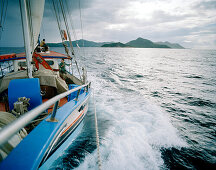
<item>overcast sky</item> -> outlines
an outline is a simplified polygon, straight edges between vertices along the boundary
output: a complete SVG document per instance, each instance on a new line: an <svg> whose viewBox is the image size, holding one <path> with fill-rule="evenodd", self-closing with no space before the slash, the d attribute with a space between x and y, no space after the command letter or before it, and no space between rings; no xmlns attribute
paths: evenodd
<svg viewBox="0 0 216 170"><path fill-rule="evenodd" d="M81 0L84 39L98 42L111 41L119 41L124 43L139 37L145 38L155 42L158 41L167 41L180 44L187 48L216 49L216 1L206 0ZM22 29L21 25L19 8L17 0L9 0L8 11L4 28L0 42L0 46L23 46ZM45 5L45 11L41 29L41 37L46 39L47 42L60 42L60 37L58 31L57 25L52 8L48 0ZM73 25L76 31L77 39L82 39L81 35L79 11L79 0L67 0L72 15Z"/></svg>

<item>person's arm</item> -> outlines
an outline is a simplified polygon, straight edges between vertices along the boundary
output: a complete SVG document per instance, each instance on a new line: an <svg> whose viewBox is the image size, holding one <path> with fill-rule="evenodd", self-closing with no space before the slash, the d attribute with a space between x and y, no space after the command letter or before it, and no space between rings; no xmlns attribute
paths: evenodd
<svg viewBox="0 0 216 170"><path fill-rule="evenodd" d="M60 62L59 67L62 68L63 66L62 62L61 64Z"/></svg>

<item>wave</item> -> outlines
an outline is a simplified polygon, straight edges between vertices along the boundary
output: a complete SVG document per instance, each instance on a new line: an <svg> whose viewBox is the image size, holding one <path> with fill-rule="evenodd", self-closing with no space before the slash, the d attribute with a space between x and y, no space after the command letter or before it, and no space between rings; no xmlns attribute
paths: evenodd
<svg viewBox="0 0 216 170"><path fill-rule="evenodd" d="M135 91L129 91L126 93L121 93L118 89L114 90L109 87L102 91L103 84L97 83L96 88L97 90L96 97L99 102L97 102L97 111L101 120L108 120L113 123L106 127L105 133L103 133L100 147L101 153L102 165L103 169L159 169L165 165L161 154L161 148L180 147L184 147L188 145L179 137L177 131L172 125L167 115L156 105L145 100L140 94ZM84 160L76 169L95 169L97 166L97 154L95 149L92 154L87 154ZM97 77L94 81L101 82ZM99 125L99 133L101 127ZM108 83L112 85L112 82ZM111 96L112 100L109 100Z"/></svg>

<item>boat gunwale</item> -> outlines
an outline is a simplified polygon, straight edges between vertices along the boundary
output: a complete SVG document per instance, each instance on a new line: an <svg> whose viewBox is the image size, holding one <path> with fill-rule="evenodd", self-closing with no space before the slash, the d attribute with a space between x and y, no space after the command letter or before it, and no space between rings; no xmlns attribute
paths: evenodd
<svg viewBox="0 0 216 170"><path fill-rule="evenodd" d="M25 53L12 53L10 54L6 54L0 55L0 62L10 61L13 60L19 60L26 59ZM53 51L50 51L50 53L40 53L36 52L35 54L39 54L40 55L44 58L53 58L66 59L70 60L72 58L64 54Z"/></svg>
<svg viewBox="0 0 216 170"><path fill-rule="evenodd" d="M44 156L46 156L46 153L49 153L50 147L62 131L65 124L64 124L68 117L75 112L78 108L80 106L84 103L87 102L90 96L91 90L89 92L85 92L79 96L79 100L78 101L72 100L65 104L65 105L58 109L56 116L57 119L59 119L59 122L47 122L46 119L49 119L51 115L49 116L38 125L27 137L23 139L20 143L8 156L0 165L3 169L9 166L11 166L11 168L16 168L18 167L26 169L35 169L39 168L39 167L43 160ZM44 141L36 142L37 145L39 145L37 153L30 153L30 155L26 154L26 155L23 153L23 149L26 149L26 145L27 143L29 148L32 143L34 143L35 137L38 136L38 131L41 131L46 135ZM69 130L69 134L66 136L70 136L70 135L78 126L82 121L84 117L80 116L82 117L82 119L78 119L79 123L71 130ZM19 155L21 154L27 159L29 159L24 166L22 163L25 162L25 161L23 157L17 159L17 155ZM65 107L71 108L72 106L73 104L73 108L69 110L65 111ZM47 129L46 129L44 133L43 126L47 126ZM68 139L66 138L61 144L60 146ZM11 164L12 160L15 161L13 164ZM36 148L32 148L33 151ZM49 130L48 127L50 126L51 126Z"/></svg>
<svg viewBox="0 0 216 170"><path fill-rule="evenodd" d="M34 119L38 116L44 111L54 104L59 100L64 97L65 97L74 92L86 87L90 85L90 82L89 82L85 84L77 87L73 89L69 90L54 97L45 102L28 112L23 115L18 119L6 126L0 130L0 146L4 143L11 137L15 134L21 129L27 125Z"/></svg>

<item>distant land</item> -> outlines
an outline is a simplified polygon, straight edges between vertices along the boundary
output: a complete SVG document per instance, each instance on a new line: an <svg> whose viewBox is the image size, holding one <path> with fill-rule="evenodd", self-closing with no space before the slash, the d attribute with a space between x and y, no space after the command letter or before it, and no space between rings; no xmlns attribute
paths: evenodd
<svg viewBox="0 0 216 170"><path fill-rule="evenodd" d="M133 40L125 44L131 46L131 47L142 48L172 48L166 45L162 45L154 43L151 41L146 39L140 38L135 39L137 40Z"/></svg>
<svg viewBox="0 0 216 170"><path fill-rule="evenodd" d="M135 40L129 41L129 42L125 44L121 43L121 46L117 46L119 45L115 43L105 44L100 47L127 47L144 48L168 48L179 49L183 49L185 48L180 45L176 43L171 43L167 41L165 42L153 42L147 39L144 39L139 37Z"/></svg>
<svg viewBox="0 0 216 170"><path fill-rule="evenodd" d="M100 47L131 47L131 46L124 44L120 42L116 42L118 43L115 43L105 44Z"/></svg>
<svg viewBox="0 0 216 170"><path fill-rule="evenodd" d="M155 42L156 44L165 45L169 46L170 48L179 49L184 49L184 47L176 43L171 43L167 41L163 42Z"/></svg>
<svg viewBox="0 0 216 170"><path fill-rule="evenodd" d="M76 41L72 41L72 44L75 48L77 45L82 48L84 43L84 47L121 47L119 48L126 47L143 48L167 48L180 49L184 49L184 47L176 43L171 43L167 41L163 42L153 42L147 39L144 39L139 37L135 40L130 41L124 44L125 43L117 42L96 42L92 41L84 40L81 39ZM53 47L63 47L62 43L47 43L48 46ZM68 41L66 42L68 45L69 47L69 43Z"/></svg>
<svg viewBox="0 0 216 170"><path fill-rule="evenodd" d="M72 40L72 45L75 47L77 47L77 43L79 47L83 47L83 43L84 45L84 47L100 47L105 44L115 43L113 42L97 42L91 41L80 39L81 40L73 41ZM62 43L48 43L46 44L50 47L63 47ZM69 41L66 41L66 42L69 47Z"/></svg>

